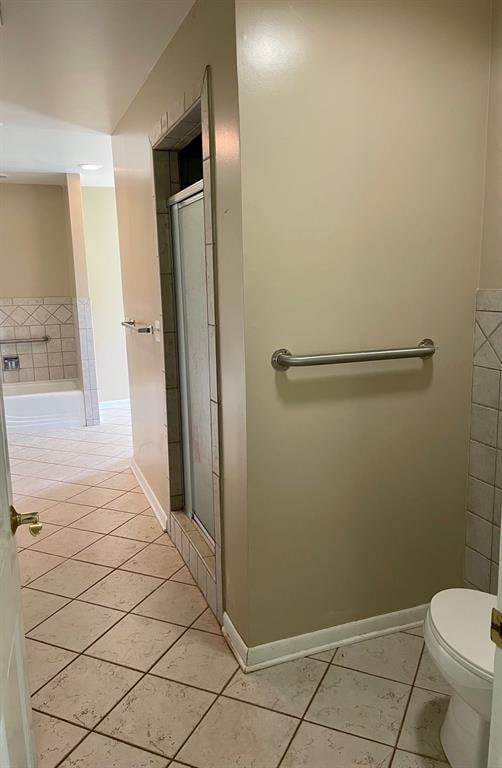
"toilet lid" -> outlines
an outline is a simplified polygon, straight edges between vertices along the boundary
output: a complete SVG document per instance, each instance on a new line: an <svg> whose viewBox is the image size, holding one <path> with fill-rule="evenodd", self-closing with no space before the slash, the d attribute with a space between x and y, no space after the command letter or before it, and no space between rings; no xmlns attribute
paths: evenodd
<svg viewBox="0 0 502 768"><path fill-rule="evenodd" d="M448 589L435 595L431 602L430 609L430 617L439 635L459 659L463 659L470 666L481 671L485 674L493 676L494 672L495 645L490 639L491 614L492 608L496 607L496 596L474 590L464 589Z"/></svg>

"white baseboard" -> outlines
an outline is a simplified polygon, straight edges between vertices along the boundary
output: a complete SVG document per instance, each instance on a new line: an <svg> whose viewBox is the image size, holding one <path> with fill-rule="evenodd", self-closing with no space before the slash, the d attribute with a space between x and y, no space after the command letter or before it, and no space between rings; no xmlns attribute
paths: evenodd
<svg viewBox="0 0 502 768"><path fill-rule="evenodd" d="M131 469L153 510L155 515L164 531L167 529L167 516L160 502L134 459L131 459Z"/></svg>
<svg viewBox="0 0 502 768"><path fill-rule="evenodd" d="M120 399L118 400L100 401L98 406L102 409L122 407L130 407L130 399Z"/></svg>
<svg viewBox="0 0 502 768"><path fill-rule="evenodd" d="M428 605L419 606L369 618L300 635L253 647L248 647L237 631L228 614L224 613L223 622L223 632L234 652L243 671L250 672L290 660L325 651L362 640L416 627L424 620Z"/></svg>

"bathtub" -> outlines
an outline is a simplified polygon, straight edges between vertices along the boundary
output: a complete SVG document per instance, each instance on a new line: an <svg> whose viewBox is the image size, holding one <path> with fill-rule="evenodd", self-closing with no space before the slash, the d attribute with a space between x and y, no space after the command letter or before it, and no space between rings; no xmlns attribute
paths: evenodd
<svg viewBox="0 0 502 768"><path fill-rule="evenodd" d="M23 382L3 385L4 403L7 427L11 429L26 430L55 427L77 427L85 424L84 400L80 380L66 380Z"/></svg>

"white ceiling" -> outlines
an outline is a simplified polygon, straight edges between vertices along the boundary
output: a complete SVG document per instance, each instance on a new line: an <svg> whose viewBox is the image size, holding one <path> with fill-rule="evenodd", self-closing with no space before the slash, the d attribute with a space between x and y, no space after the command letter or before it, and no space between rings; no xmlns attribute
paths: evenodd
<svg viewBox="0 0 502 768"><path fill-rule="evenodd" d="M194 0L1 0L3 25L0 29L0 126L0 173L52 173L79 172L79 163L96 163L104 166L102 171L83 174L83 184L106 185L113 183L110 134L142 85L162 52L192 5Z"/></svg>

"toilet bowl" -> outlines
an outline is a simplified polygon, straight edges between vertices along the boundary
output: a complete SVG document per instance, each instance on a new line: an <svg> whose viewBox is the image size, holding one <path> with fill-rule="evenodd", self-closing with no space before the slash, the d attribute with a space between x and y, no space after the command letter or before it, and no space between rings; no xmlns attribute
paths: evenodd
<svg viewBox="0 0 502 768"><path fill-rule="evenodd" d="M490 638L491 611L496 604L496 596L468 589L449 589L439 593L432 599L426 618L424 628L425 643L434 662L452 688L453 692L440 735L443 748L452 768L486 768L488 759L489 735L494 669L495 647Z"/></svg>

